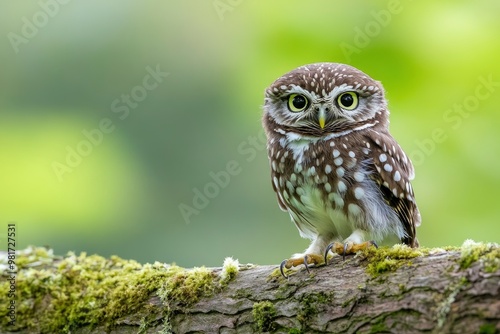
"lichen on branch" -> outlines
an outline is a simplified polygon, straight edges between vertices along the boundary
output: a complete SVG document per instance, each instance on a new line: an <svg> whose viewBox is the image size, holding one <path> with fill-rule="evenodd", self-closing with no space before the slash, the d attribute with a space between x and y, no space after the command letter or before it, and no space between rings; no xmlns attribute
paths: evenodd
<svg viewBox="0 0 500 334"><path fill-rule="evenodd" d="M232 280L238 271L233 262L228 261L227 269L223 273L222 278L212 270L204 267L189 269L157 262L142 265L133 260L125 260L113 255L109 259L96 255L68 253L64 258L54 256L52 250L39 247L31 247L18 252L16 262L18 274L16 280L17 305L16 312L16 326L8 329L13 331L24 328L34 331L66 333L82 326L111 326L116 320L131 314L141 314L146 324L151 316L148 312L148 302L152 294L156 294L164 304L165 312L161 316L167 319L164 328L169 329L168 316L171 310L189 306L196 302L202 297L210 296ZM7 305L8 282L3 279L0 283L0 305ZM0 312L2 328L8 328L9 319L5 316L6 308L1 307Z"/></svg>

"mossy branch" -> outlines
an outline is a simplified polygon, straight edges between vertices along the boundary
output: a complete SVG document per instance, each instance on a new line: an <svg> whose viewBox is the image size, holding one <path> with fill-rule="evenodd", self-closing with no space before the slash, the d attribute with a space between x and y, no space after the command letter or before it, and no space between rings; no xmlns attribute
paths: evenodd
<svg viewBox="0 0 500 334"><path fill-rule="evenodd" d="M282 278L276 266L242 266L232 259L226 259L222 268L203 268L185 269L175 266L158 263L144 265L115 257L108 259L93 255L71 253L64 257L54 256L51 251L44 248L31 248L18 252L16 259L15 296L10 298L12 277L9 273L7 253L0 253L0 309L2 333L233 333L273 332L284 333L500 333L500 248L496 245L468 241L460 248L432 249L412 249L399 245L391 248L371 249L343 261L337 256L331 259L329 265L312 268L310 274L303 270L290 273L290 279ZM11 321L12 310L7 307L15 299L15 322Z"/></svg>

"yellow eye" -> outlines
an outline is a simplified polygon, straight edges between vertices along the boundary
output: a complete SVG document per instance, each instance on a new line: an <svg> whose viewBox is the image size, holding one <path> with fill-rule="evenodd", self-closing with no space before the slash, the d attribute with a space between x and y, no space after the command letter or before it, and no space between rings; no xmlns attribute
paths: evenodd
<svg viewBox="0 0 500 334"><path fill-rule="evenodd" d="M346 93L342 93L337 99L337 102L340 107L346 110L353 110L357 107L359 102L357 93L353 92L344 92Z"/></svg>
<svg viewBox="0 0 500 334"><path fill-rule="evenodd" d="M291 94L288 98L288 107L290 111L295 112L300 112L304 110L308 107L309 103L308 99L303 95L299 94Z"/></svg>

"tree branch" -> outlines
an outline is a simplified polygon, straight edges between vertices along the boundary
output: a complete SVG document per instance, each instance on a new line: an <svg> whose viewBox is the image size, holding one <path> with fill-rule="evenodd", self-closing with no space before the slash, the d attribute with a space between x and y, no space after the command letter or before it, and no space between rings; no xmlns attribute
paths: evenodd
<svg viewBox="0 0 500 334"><path fill-rule="evenodd" d="M0 254L1 278L0 283L1 297L2 333L50 333L54 332L91 333L249 333L260 332L297 333L500 333L500 248L494 244L485 244L468 241L460 248L414 250L400 245L391 248L371 249L342 261L341 257L335 255L327 265L291 273L289 279L282 278L276 266L237 266L236 261L226 260L222 268L205 268L185 269L158 263L144 265L114 257L107 259L97 256L68 254L65 258L54 256L51 251L43 248L30 248L18 253L16 259L18 270L15 280L15 297L10 298L12 277L9 273L7 253ZM11 300L15 300L15 321L11 322L12 311L5 305L11 305Z"/></svg>

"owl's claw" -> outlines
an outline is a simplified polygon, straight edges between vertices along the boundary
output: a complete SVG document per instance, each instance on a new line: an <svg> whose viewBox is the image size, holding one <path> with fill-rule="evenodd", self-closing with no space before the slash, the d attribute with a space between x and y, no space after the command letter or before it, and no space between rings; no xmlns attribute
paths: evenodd
<svg viewBox="0 0 500 334"><path fill-rule="evenodd" d="M323 259L322 256L315 254L307 254L302 257L289 259L282 261L280 265L280 271L283 277L288 279L290 277L285 274L284 268L288 269L302 265L304 265L308 273L310 273L309 265L317 265L321 263Z"/></svg>
<svg viewBox="0 0 500 334"><path fill-rule="evenodd" d="M325 263L328 264L327 260L328 254L330 250L333 250L333 252L344 256L345 251L344 248L344 244L342 244L338 242L333 242L328 245L324 254Z"/></svg>
<svg viewBox="0 0 500 334"><path fill-rule="evenodd" d="M324 260L325 264L328 264L328 255L329 251L333 248L335 243L330 243L327 247L324 253Z"/></svg>
<svg viewBox="0 0 500 334"><path fill-rule="evenodd" d="M350 243L344 243L343 251L342 253L343 261L345 261L345 255L346 255L349 244Z"/></svg>
<svg viewBox="0 0 500 334"><path fill-rule="evenodd" d="M287 279L288 279L288 276L284 273L283 269L285 266L287 262L287 260L283 260L280 265L280 271L283 277Z"/></svg>
<svg viewBox="0 0 500 334"><path fill-rule="evenodd" d="M304 259L304 264L306 269L309 274L310 272L308 264L308 256L307 254L305 255L303 261Z"/></svg>
<svg viewBox="0 0 500 334"><path fill-rule="evenodd" d="M330 250L333 250L336 254L342 255L344 262L346 255L354 254L359 251L366 249L371 246L378 248L377 243L373 240L362 243L356 244L351 242L347 242L343 244L338 242L331 243L327 247L324 256L325 263L327 263L327 257Z"/></svg>

